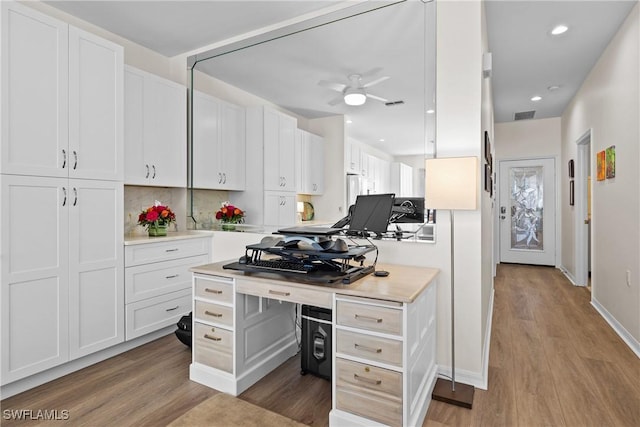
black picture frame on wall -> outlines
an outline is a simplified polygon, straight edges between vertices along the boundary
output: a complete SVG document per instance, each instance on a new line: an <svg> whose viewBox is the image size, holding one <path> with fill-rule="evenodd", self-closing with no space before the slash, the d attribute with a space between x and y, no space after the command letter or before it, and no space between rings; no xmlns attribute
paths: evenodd
<svg viewBox="0 0 640 427"><path fill-rule="evenodd" d="M570 206L574 206L574 181L572 178L569 183L569 204Z"/></svg>
<svg viewBox="0 0 640 427"><path fill-rule="evenodd" d="M568 163L568 172L569 178L574 178L574 160L572 159L570 159Z"/></svg>
<svg viewBox="0 0 640 427"><path fill-rule="evenodd" d="M484 155L485 159L490 166L492 162L491 155L491 146L490 139L488 133L488 131L484 131Z"/></svg>
<svg viewBox="0 0 640 427"><path fill-rule="evenodd" d="M490 167L487 163L484 166L484 190L490 193L492 192L492 172Z"/></svg>

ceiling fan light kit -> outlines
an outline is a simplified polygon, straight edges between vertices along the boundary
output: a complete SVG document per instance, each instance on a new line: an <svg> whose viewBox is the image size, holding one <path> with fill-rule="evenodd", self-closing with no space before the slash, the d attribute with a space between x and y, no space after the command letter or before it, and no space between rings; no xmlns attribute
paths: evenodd
<svg viewBox="0 0 640 427"><path fill-rule="evenodd" d="M367 97L363 89L357 88L353 88L349 87L344 90L344 100L345 104L352 106L358 106L363 105L366 101Z"/></svg>

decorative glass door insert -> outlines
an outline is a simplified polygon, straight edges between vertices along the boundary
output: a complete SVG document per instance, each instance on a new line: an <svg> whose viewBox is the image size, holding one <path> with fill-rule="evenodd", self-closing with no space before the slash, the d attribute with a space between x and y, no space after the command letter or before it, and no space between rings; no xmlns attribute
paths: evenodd
<svg viewBox="0 0 640 427"><path fill-rule="evenodd" d="M511 167L509 181L511 185L510 195L511 199L511 248L526 250L544 250L543 230L544 220L543 216L544 210L544 189L543 166L534 167Z"/></svg>

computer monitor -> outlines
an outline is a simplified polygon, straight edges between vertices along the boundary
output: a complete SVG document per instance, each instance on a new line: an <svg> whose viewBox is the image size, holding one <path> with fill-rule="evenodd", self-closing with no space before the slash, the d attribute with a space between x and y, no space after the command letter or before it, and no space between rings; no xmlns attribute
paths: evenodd
<svg viewBox="0 0 640 427"><path fill-rule="evenodd" d="M370 233L374 233L379 237L387 231L395 196L391 193L389 194L361 195L357 196L355 205L349 226L348 234L368 236Z"/></svg>
<svg viewBox="0 0 640 427"><path fill-rule="evenodd" d="M423 223L427 222L425 215L425 198L396 197L394 201L393 211L390 222L397 223Z"/></svg>

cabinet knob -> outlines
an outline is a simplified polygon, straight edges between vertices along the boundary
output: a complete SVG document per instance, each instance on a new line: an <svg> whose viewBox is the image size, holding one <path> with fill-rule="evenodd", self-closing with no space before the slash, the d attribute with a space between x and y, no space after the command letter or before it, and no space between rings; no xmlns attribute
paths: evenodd
<svg viewBox="0 0 640 427"><path fill-rule="evenodd" d="M76 170L78 162L78 156L76 151L74 149L73 153L74 157L74 162L73 169Z"/></svg>
<svg viewBox="0 0 640 427"><path fill-rule="evenodd" d="M64 149L62 149L63 158L63 162L62 166L63 170L66 166L67 161L67 157L66 150Z"/></svg>
<svg viewBox="0 0 640 427"><path fill-rule="evenodd" d="M66 188L64 187L62 187L63 195L63 199L62 206L66 206L67 196Z"/></svg>
<svg viewBox="0 0 640 427"><path fill-rule="evenodd" d="M146 172L145 179L149 178L150 173L150 169L148 164L145 164Z"/></svg>
<svg viewBox="0 0 640 427"><path fill-rule="evenodd" d="M155 165L152 165L153 175L152 174L152 179L155 179L156 175L156 169Z"/></svg>

